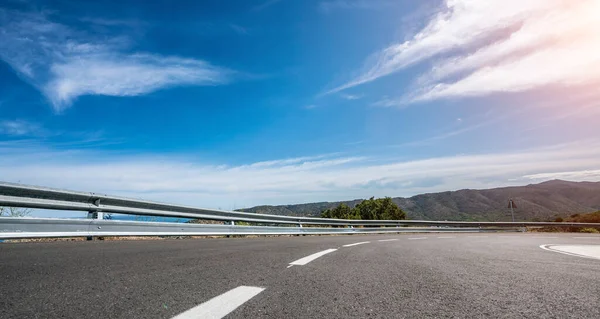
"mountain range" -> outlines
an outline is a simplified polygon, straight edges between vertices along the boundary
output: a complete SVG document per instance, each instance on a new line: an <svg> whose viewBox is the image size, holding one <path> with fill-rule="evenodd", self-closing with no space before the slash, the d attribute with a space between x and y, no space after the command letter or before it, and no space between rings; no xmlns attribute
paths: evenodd
<svg viewBox="0 0 600 319"><path fill-rule="evenodd" d="M398 197L391 198L400 208L406 212L409 219L420 220L478 221L511 221L511 214L508 205L508 199L512 198L516 206L514 210L515 221L548 221L578 213L586 213L600 210L600 182L574 182L559 180L553 180L536 184L532 184L524 186L507 187L479 190L469 189L416 195L408 198ZM334 207L343 202L352 207L361 202L362 198L348 201L334 202L322 202L290 205L260 206L238 210L247 212L279 215L300 216L319 216L323 210Z"/></svg>

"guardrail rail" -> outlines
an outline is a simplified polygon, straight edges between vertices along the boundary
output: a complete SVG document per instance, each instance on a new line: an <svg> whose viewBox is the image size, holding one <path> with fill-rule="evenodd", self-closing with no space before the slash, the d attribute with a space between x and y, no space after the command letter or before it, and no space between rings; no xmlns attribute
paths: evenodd
<svg viewBox="0 0 600 319"><path fill-rule="evenodd" d="M499 231L518 231L527 226L600 227L600 223L515 222L474 222L407 220L354 220L285 216L210 209L170 204L84 192L79 192L18 184L0 182L0 206L76 211L88 212L89 219L74 219L14 217L0 217L0 239L21 238L119 236L171 236L236 235L291 235L324 234L391 233L408 232L476 232ZM186 218L222 221L227 225L218 225L183 223L151 222L102 220L102 213L111 213ZM273 226L245 226L235 225L236 222L244 222L264 224Z"/></svg>

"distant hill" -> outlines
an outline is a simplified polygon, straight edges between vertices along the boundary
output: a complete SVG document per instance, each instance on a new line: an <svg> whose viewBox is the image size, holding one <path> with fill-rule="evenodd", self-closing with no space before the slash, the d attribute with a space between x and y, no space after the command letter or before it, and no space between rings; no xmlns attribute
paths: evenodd
<svg viewBox="0 0 600 319"><path fill-rule="evenodd" d="M537 184L515 187L509 187L480 190L473 190L469 189L417 195L409 198L396 197L392 200L401 207L407 214L409 219L464 221L509 221L511 217L508 207L508 198L512 197L516 202L515 221L542 221L549 220L559 217L564 217L577 213L586 213L600 210L600 182L573 182L558 180L553 180ZM290 205L266 206L259 206L238 210L247 212L294 216L319 216L322 210L344 203L352 207L363 199L350 200L352 201L334 202L324 202Z"/></svg>

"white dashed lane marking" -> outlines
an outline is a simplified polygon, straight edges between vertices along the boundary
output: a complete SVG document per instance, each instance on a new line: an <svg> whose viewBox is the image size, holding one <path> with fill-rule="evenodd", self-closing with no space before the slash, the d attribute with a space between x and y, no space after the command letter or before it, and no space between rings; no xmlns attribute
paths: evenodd
<svg viewBox="0 0 600 319"><path fill-rule="evenodd" d="M387 242L392 241L396 241L399 239L384 239L382 240L378 240L378 242Z"/></svg>
<svg viewBox="0 0 600 319"><path fill-rule="evenodd" d="M246 286L240 286L223 294L213 298L172 318L173 319L197 319L201 318L206 319L219 319L224 317L249 300L264 290L265 288Z"/></svg>
<svg viewBox="0 0 600 319"><path fill-rule="evenodd" d="M427 239L427 237L415 237L411 238L408 238L408 240L416 240Z"/></svg>
<svg viewBox="0 0 600 319"><path fill-rule="evenodd" d="M444 236L446 237L443 236L441 237L436 237L439 239L448 239L455 238L457 237L449 236Z"/></svg>
<svg viewBox="0 0 600 319"><path fill-rule="evenodd" d="M335 251L338 249L328 249L323 251L322 251L302 258L297 260L290 263L290 265L297 265L301 266L305 265L314 260L320 257Z"/></svg>
<svg viewBox="0 0 600 319"><path fill-rule="evenodd" d="M364 241L366 242L360 242L351 244L343 245L343 247L350 247L359 245L371 243L368 241Z"/></svg>

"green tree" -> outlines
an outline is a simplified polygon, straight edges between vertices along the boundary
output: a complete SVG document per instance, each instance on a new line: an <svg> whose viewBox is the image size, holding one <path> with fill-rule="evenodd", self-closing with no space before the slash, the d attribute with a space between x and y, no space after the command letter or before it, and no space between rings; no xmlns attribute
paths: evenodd
<svg viewBox="0 0 600 319"><path fill-rule="evenodd" d="M321 217L324 218L349 219L357 219L359 218L354 209L350 208L351 207L343 203L339 204L339 205L332 209L327 209L322 212L321 213Z"/></svg>
<svg viewBox="0 0 600 319"><path fill-rule="evenodd" d="M350 216L351 210L351 208L347 205L342 203L336 207L332 210L332 218L341 219L346 219Z"/></svg>
<svg viewBox="0 0 600 319"><path fill-rule="evenodd" d="M375 197L371 197L371 198L367 200L363 200L363 201L356 205L355 210L357 211L357 215L360 216L360 219L367 220L375 220L377 219L378 203L374 198Z"/></svg>
<svg viewBox="0 0 600 319"><path fill-rule="evenodd" d="M387 220L401 220L406 219L406 213L399 208L392 200L389 196L381 199L377 199L378 203L379 202L377 215L378 219Z"/></svg>
<svg viewBox="0 0 600 319"><path fill-rule="evenodd" d="M357 217L354 213L352 208L351 208L347 205L343 203L341 203L336 207L332 209L327 209L322 212L321 215L322 218L349 219L357 219Z"/></svg>
<svg viewBox="0 0 600 319"><path fill-rule="evenodd" d="M376 199L372 196L369 200L364 200L353 208L350 207L343 203L332 209L326 209L321 214L321 218L350 219L377 220L399 220L406 219L406 214L394 203L390 197Z"/></svg>

